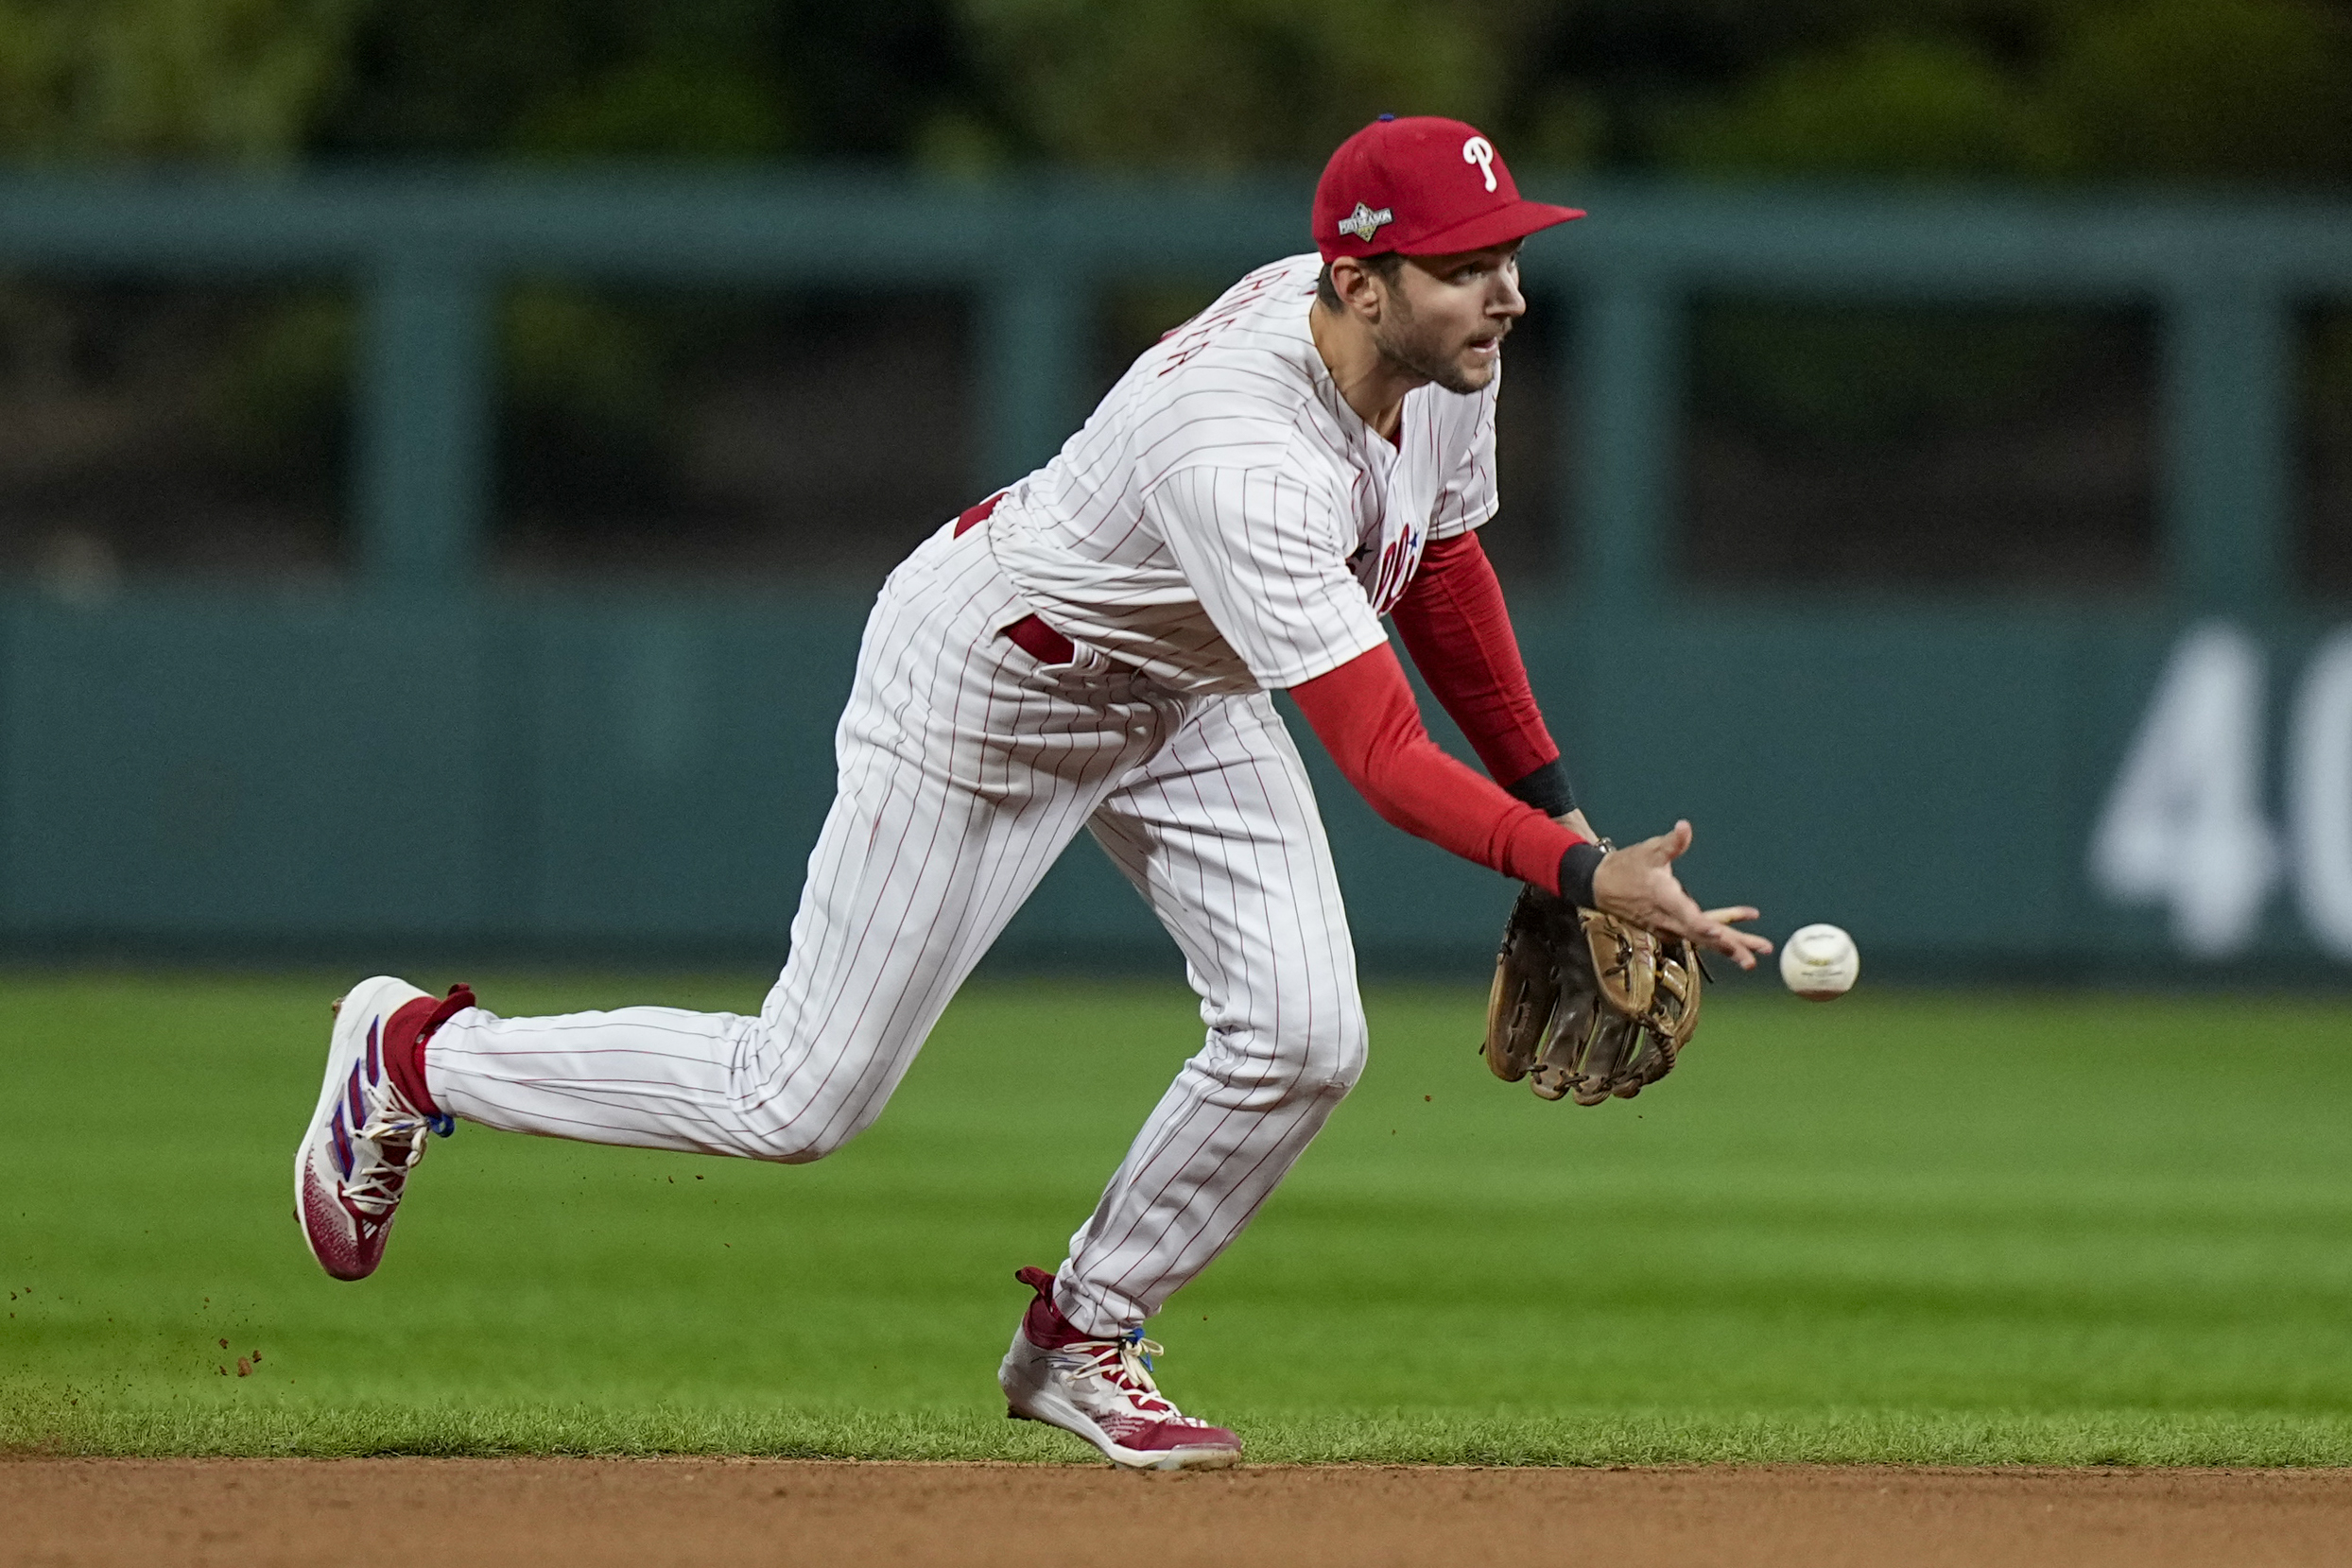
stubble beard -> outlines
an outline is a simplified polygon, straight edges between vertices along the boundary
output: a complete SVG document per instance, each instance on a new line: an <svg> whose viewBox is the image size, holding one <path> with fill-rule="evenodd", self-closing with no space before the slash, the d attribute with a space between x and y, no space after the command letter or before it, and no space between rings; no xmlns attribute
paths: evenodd
<svg viewBox="0 0 2352 1568"><path fill-rule="evenodd" d="M1374 329L1373 341L1385 361L1407 373L1459 395L1470 395L1483 390L1492 373L1474 381L1460 365L1459 347L1449 353L1424 334L1416 333L1417 319L1398 296L1392 296L1397 319L1397 331L1384 324Z"/></svg>

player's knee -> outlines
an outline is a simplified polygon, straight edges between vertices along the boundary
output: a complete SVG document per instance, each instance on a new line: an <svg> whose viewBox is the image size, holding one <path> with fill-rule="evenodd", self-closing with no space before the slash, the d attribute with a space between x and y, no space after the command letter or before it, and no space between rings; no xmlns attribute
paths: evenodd
<svg viewBox="0 0 2352 1568"><path fill-rule="evenodd" d="M789 1164L804 1164L815 1163L837 1151L847 1139L817 1138L812 1139L779 1140L769 1158L775 1163Z"/></svg>
<svg viewBox="0 0 2352 1568"><path fill-rule="evenodd" d="M1351 1008L1344 1015L1333 1043L1330 1081L1335 1095L1343 1095L1355 1086L1363 1073L1369 1056L1369 1030L1360 1008Z"/></svg>
<svg viewBox="0 0 2352 1568"><path fill-rule="evenodd" d="M754 1158L765 1162L787 1164L812 1163L828 1156L846 1145L861 1129L850 1129L839 1134L824 1132L803 1134L787 1129L768 1129L753 1133L747 1152Z"/></svg>
<svg viewBox="0 0 2352 1568"><path fill-rule="evenodd" d="M1344 1096L1360 1078L1368 1057L1368 1030L1360 1008L1349 1007L1337 1009L1288 1030L1283 1054L1305 1068L1299 1080L1313 1092L1333 1099Z"/></svg>
<svg viewBox="0 0 2352 1568"><path fill-rule="evenodd" d="M752 1123L742 1132L751 1146L745 1151L765 1162L791 1164L813 1163L838 1151L872 1125L875 1114L849 1115L840 1108L821 1102L798 1108L796 1111L776 1120Z"/></svg>

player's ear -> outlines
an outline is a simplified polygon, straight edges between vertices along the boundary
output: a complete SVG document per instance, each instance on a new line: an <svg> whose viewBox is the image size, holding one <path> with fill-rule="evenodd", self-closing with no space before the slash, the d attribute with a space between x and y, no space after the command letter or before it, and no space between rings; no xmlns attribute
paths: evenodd
<svg viewBox="0 0 2352 1568"><path fill-rule="evenodd" d="M1385 302L1381 281L1357 258L1342 256L1333 260L1330 265L1332 285L1345 313L1375 321L1379 320Z"/></svg>

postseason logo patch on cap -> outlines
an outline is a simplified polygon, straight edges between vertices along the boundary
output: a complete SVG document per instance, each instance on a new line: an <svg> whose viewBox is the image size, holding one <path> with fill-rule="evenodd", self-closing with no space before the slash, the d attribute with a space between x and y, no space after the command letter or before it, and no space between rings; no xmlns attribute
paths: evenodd
<svg viewBox="0 0 2352 1568"><path fill-rule="evenodd" d="M1350 215L1336 225L1342 234L1351 234L1363 241L1370 242L1377 228L1394 221L1392 210L1384 207L1375 211L1359 200Z"/></svg>

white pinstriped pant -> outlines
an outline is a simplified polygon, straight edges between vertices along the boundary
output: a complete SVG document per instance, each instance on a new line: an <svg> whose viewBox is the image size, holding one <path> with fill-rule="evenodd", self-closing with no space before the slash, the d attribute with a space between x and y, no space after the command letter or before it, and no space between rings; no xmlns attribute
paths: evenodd
<svg viewBox="0 0 2352 1568"><path fill-rule="evenodd" d="M1045 666L998 632L1028 612L976 528L957 539L943 528L892 574L867 626L851 698L838 730L839 793L811 858L786 967L756 1018L649 1007L544 1018L502 1019L477 1008L455 1015L430 1042L427 1085L444 1110L491 1127L603 1143L805 1163L837 1149L875 1119L956 991L1081 826L1088 828L1176 938L1201 1002L1207 1038L1156 1107L1061 1266L1058 1304L1083 1332L1109 1335L1141 1322L1219 1254L1277 1184L1361 1071L1367 1046L1351 941L1325 836L1300 758L1268 696L1182 696L1081 650L1074 664Z"/></svg>

